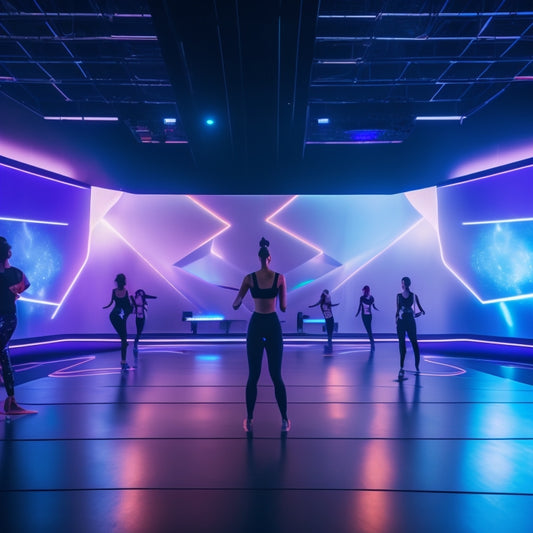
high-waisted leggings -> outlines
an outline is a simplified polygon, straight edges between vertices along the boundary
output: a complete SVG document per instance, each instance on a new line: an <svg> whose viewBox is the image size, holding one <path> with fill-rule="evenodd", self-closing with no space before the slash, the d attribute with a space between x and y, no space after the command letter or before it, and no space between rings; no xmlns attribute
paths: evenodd
<svg viewBox="0 0 533 533"><path fill-rule="evenodd" d="M276 313L263 314L254 312L249 323L247 335L247 354L249 369L249 375L246 387L247 417L252 419L257 396L257 386L261 371L263 352L266 349L269 371L275 390L275 395L282 418L287 419L287 403L286 390L281 374L283 343L281 326Z"/></svg>
<svg viewBox="0 0 533 533"><path fill-rule="evenodd" d="M119 313L110 312L110 320L121 340L121 360L124 361L126 360L127 344L127 339L126 318L121 317Z"/></svg>
<svg viewBox="0 0 533 533"><path fill-rule="evenodd" d="M397 332L399 341L400 359L400 365L403 369L406 352L405 334L407 333L413 349L415 360L415 366L418 371L420 360L420 353L417 338L416 322L412 315L397 320Z"/></svg>
<svg viewBox="0 0 533 533"><path fill-rule="evenodd" d="M328 340L328 344L332 345L332 337L334 329L334 317L330 317L325 319L325 327L327 335Z"/></svg>
<svg viewBox="0 0 533 533"><path fill-rule="evenodd" d="M368 335L371 346L374 346L374 341L371 324L372 324L372 314L362 314L362 319L363 323Z"/></svg>
<svg viewBox="0 0 533 533"><path fill-rule="evenodd" d="M144 328L145 322L145 317L136 317L136 331L135 344L137 345L139 341Z"/></svg>
<svg viewBox="0 0 533 533"><path fill-rule="evenodd" d="M14 375L8 351L8 343L16 328L17 322L16 315L9 315L5 316L0 316L0 360L4 385L8 396L14 396Z"/></svg>

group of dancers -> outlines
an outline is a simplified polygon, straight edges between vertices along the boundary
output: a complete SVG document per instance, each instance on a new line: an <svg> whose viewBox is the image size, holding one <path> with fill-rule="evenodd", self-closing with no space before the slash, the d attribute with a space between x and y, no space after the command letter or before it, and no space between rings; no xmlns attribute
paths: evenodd
<svg viewBox="0 0 533 533"><path fill-rule="evenodd" d="M283 339L281 326L276 310L277 301L281 311L285 313L287 306L287 289L284 275L269 268L272 260L269 250L270 243L263 237L259 244L260 269L245 276L233 304L235 310L239 309L247 292L251 293L254 303L254 310L248 325L246 347L249 373L246 385L246 405L247 415L243 422L243 428L248 434L253 431L254 412L257 396L257 387L261 371L263 352L266 351L270 376L274 385L276 399L281 416L281 431L286 434L291 428L291 422L287 414L287 396L282 374ZM3 380L7 395L4 405L4 414L24 414L30 412L17 405L14 394L14 377L7 346L17 324L15 300L31 285L22 271L10 265L11 247L4 237L0 237L0 356ZM110 303L104 309L114 306L110 313L110 320L121 341L121 368L126 371L129 367L126 358L128 342L126 324L129 315L135 313L137 331L134 343L134 353L136 353L145 322L148 299L156 298L139 288L132 297L126 288L126 278L124 274L118 274L115 279L116 287L112 291ZM411 281L407 276L401 279L402 292L397 294L396 326L399 341L400 361L399 380L404 379L404 364L406 352L405 334L409 337L414 351L416 371L419 372L420 354L417 339L415 317L425 313L417 296L410 291ZM372 330L372 309L378 310L368 285L364 285L356 316L360 313L373 350L375 346ZM331 347L334 324L332 308L339 304L333 304L328 290L324 290L318 302L308 307L320 306L325 319L329 347Z"/></svg>
<svg viewBox="0 0 533 533"><path fill-rule="evenodd" d="M411 343L414 353L416 373L419 373L420 353L418 344L415 318L425 313L416 294L410 291L411 281L409 277L404 277L401 281L402 292L397 294L396 326L399 343L400 357L400 368L398 376L399 380L405 379L404 365L406 352L406 344L405 339L406 333ZM362 290L363 293L359 301L359 306L355 316L362 315L362 320L370 342L371 351L375 351L375 342L372 330L372 309L379 311L375 304L375 298L371 295L369 286L365 285ZM332 308L340 304L332 304L329 292L326 288L322 293L318 302L308 307L320 306L325 320L325 327L327 335L326 353L332 353L332 339L334 327L334 320Z"/></svg>
<svg viewBox="0 0 533 533"><path fill-rule="evenodd" d="M110 314L110 320L121 341L121 370L126 371L129 367L126 359L128 342L127 341L127 320L130 314L134 313L136 322L136 335L134 341L134 354L136 355L138 351L138 344L145 325L147 306L147 300L157 298L157 297L146 293L143 289L139 289L135 292L135 296L130 296L126 287L126 278L124 274L120 273L115 278L116 287L112 291L110 303L102 308L106 309L115 304Z"/></svg>

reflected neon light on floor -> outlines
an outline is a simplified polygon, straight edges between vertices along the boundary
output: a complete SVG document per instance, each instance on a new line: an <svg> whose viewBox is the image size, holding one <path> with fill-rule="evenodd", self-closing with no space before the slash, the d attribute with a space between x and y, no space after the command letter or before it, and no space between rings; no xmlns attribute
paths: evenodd
<svg viewBox="0 0 533 533"><path fill-rule="evenodd" d="M433 355L431 358L427 356L421 358L427 363L433 364L445 367L452 369L452 372L444 373L440 373L422 372L418 375L422 376L443 377L451 377L461 375L466 373L467 371L460 367L448 363L438 362L433 360Z"/></svg>
<svg viewBox="0 0 533 533"><path fill-rule="evenodd" d="M38 362L30 362L14 365L13 366L16 372L28 371L37 368L47 365L65 363L68 365L47 375L48 377L59 378L68 378L84 376L97 376L117 374L121 373L121 367L112 367L81 369L73 370L72 369L90 362L97 358L94 356L85 356L72 358Z"/></svg>

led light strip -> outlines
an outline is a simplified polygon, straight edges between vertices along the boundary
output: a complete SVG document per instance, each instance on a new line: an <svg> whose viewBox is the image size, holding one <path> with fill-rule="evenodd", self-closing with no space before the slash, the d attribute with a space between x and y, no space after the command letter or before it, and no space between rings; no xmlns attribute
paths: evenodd
<svg viewBox="0 0 533 533"><path fill-rule="evenodd" d="M186 197L201 208L223 224L226 226L219 231L205 240L199 245L195 248L198 249L200 248L208 242L213 240L224 232L231 227L231 224L222 218L210 209L208 208L195 198L187 194Z"/></svg>
<svg viewBox="0 0 533 533"><path fill-rule="evenodd" d="M152 347L157 345L166 346L170 344L184 345L209 344L223 344L236 343L241 344L247 342L244 333L242 337L209 337L195 338L190 336L186 337L175 337L163 338L141 339L140 344ZM449 337L446 338L418 339L419 344L467 343L526 348L533 350L533 344L529 344L511 341L498 341L486 339L475 339L464 337ZM10 349L12 349L68 343L110 343L117 344L121 341L117 338L108 338L92 337L72 338L67 337L60 339L37 341L27 343L14 341L10 345ZM297 344L309 344L324 343L324 338L310 338L303 336L286 335L283 339L284 343ZM334 344L368 344L368 339L357 337L342 337L335 340ZM397 343L397 339L375 339L375 343ZM129 341L133 341L133 337L128 337Z"/></svg>
<svg viewBox="0 0 533 533"><path fill-rule="evenodd" d="M265 219L266 222L272 225L278 229L303 243L308 246L317 251L319 255L325 253L320 248L292 232L271 220L282 211L295 200L299 197L296 195L291 198L274 212Z"/></svg>
<svg viewBox="0 0 533 533"><path fill-rule="evenodd" d="M478 221L474 221L462 222L462 226L481 225L485 225L505 223L528 222L533 222L533 217L528 218L522 218L506 219L494 220Z"/></svg>
<svg viewBox="0 0 533 533"><path fill-rule="evenodd" d="M8 217L0 217L0 221L1 220L12 222L32 223L37 224L53 225L62 226L67 226L70 224L66 222L60 222L48 221L29 219L23 219Z"/></svg>
<svg viewBox="0 0 533 533"><path fill-rule="evenodd" d="M9 165L5 163L0 163L0 166L14 170L18 172L22 172L26 174L57 183L68 186L81 189L90 189L90 186L86 185L80 185L61 180L62 179L54 178L48 176L20 168L16 166Z"/></svg>

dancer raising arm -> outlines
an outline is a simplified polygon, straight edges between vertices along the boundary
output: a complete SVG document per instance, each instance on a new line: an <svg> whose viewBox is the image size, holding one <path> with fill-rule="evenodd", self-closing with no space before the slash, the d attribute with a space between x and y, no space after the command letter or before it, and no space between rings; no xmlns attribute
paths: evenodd
<svg viewBox="0 0 533 533"><path fill-rule="evenodd" d="M334 319L332 311L332 307L340 305L331 303L331 297L329 293L329 290L325 289L321 294L320 298L318 302L314 304L309 306L309 308L315 307L319 305L323 314L325 321L325 325L327 336L328 341L326 347L326 353L331 353L332 347L332 338L334 327Z"/></svg>

